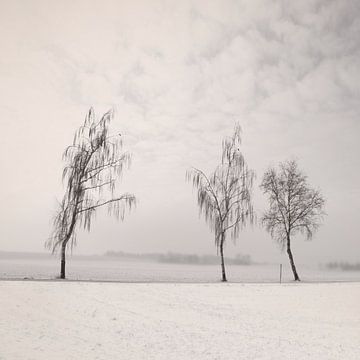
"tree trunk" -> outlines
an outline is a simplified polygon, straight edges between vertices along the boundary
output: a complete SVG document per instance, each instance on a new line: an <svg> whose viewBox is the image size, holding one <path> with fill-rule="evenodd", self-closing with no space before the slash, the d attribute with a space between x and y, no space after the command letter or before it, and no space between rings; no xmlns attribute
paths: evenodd
<svg viewBox="0 0 360 360"><path fill-rule="evenodd" d="M65 279L65 264L66 246L67 242L65 240L62 244L61 249L61 266L60 277L61 279Z"/></svg>
<svg viewBox="0 0 360 360"><path fill-rule="evenodd" d="M287 253L289 257L290 262L294 277L295 282L296 281L300 281L300 279L297 272L294 261L293 256L291 251L290 242L290 235L287 235Z"/></svg>
<svg viewBox="0 0 360 360"><path fill-rule="evenodd" d="M224 234L221 235L220 246L221 263L222 273L222 282L226 282L227 281L225 269L225 264L224 260L223 247L225 238Z"/></svg>
<svg viewBox="0 0 360 360"><path fill-rule="evenodd" d="M77 217L76 208L72 217L72 221L68 232L61 246L61 266L60 277L61 279L65 279L65 264L66 248L67 244L71 237L75 227Z"/></svg>

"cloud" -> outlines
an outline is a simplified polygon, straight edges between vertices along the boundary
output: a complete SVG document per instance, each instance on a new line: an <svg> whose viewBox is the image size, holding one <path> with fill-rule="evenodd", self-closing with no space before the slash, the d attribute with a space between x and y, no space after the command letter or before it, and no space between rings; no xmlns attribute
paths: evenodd
<svg viewBox="0 0 360 360"><path fill-rule="evenodd" d="M3 1L0 6L0 44L3 52L0 61L0 114L4 133L15 134L16 142L9 136L0 143L0 156L6 172L13 175L3 180L3 188L22 193L12 206L21 207L23 198L34 206L33 214L40 213L45 219L53 206L54 194L61 197L61 153L91 105L100 114L111 106L117 110L114 131L120 130L124 136L126 148L133 153L133 168L124 179L123 188L137 192L145 205L129 224L146 222L146 214L159 212L159 219L175 217L179 210L171 201L196 210L189 185L184 183L184 172L188 166L198 166L210 171L218 163L221 139L232 131L235 121L240 121L244 131L243 149L250 163L260 173L269 164L293 155L299 157L314 181L325 186L328 193L342 194L341 181L356 191L359 181L359 161L348 156L360 151L356 136L359 129L359 54L360 6L358 1L230 1L194 1L112 1L42 2ZM130 234L139 247L143 246L140 231ZM164 233L152 234L160 237L163 245L171 248ZM335 209L338 215L352 219L352 215L342 209ZM9 229L17 220L14 214L7 218ZM38 196L46 205L42 210L35 205ZM330 170L329 178L319 169L320 165ZM168 204L166 214L162 209L161 200ZM201 234L208 236L204 227Z"/></svg>

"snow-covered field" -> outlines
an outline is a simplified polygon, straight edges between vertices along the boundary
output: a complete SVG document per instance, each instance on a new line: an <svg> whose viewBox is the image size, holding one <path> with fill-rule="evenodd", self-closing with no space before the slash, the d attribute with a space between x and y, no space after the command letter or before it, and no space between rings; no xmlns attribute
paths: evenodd
<svg viewBox="0 0 360 360"><path fill-rule="evenodd" d="M67 278L75 280L104 280L128 282L213 282L219 281L221 274L220 265L200 265L160 263L148 261L128 261L120 259L113 260L102 257L89 258L69 257L67 263ZM53 279L59 275L60 262L57 257L46 257L22 258L0 258L0 279L16 278ZM279 282L279 264L254 264L249 266L231 265L226 266L228 278L231 282ZM331 281L360 281L360 271L351 271L329 270L315 266L305 265L298 263L298 271L301 279L308 282ZM293 276L287 260L283 264L283 282L292 281Z"/></svg>
<svg viewBox="0 0 360 360"><path fill-rule="evenodd" d="M360 360L360 282L345 283L231 284L111 283L52 281L0 281L0 359L8 360L19 359L127 359L277 359L337 359Z"/></svg>

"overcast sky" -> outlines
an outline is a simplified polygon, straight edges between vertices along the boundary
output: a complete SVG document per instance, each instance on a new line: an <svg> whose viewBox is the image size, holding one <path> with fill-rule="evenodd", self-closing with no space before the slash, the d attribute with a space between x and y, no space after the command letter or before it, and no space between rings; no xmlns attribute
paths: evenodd
<svg viewBox="0 0 360 360"><path fill-rule="evenodd" d="M53 215L64 191L61 181L62 153L91 105L99 115L110 108L115 108L114 130L124 134L125 148L133 154L132 168L124 174L118 192L133 192L139 199L138 207L122 223L107 217L106 211L99 212L91 233L79 232L76 254L101 254L108 250L135 252L156 252L215 253L214 236L198 213L195 193L185 179L185 171L192 165L210 172L219 163L222 137L232 134L234 123L238 121L243 129L243 151L249 166L258 173L254 189L254 206L259 216L267 204L258 186L267 167L289 158L297 158L311 185L322 190L327 202L325 223L310 243L298 237L294 243L295 258L299 263L334 260L359 260L360 166L360 4L359 0L317 1L84 1L0 1L0 115L1 127L0 250L17 251L44 251L44 242L50 234ZM239 253L249 254L256 260L279 261L279 248L262 228L255 227L241 233L236 246L229 244L226 250L227 255Z"/></svg>

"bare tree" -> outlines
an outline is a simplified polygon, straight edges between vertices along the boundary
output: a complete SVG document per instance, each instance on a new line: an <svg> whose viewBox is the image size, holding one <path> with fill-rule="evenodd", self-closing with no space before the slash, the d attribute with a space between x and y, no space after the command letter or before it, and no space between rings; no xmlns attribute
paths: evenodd
<svg viewBox="0 0 360 360"><path fill-rule="evenodd" d="M248 219L253 223L254 215L251 198L251 193L254 176L254 172L247 167L243 156L239 149L241 141L241 128L236 124L233 137L223 139L221 164L217 167L213 173L208 176L201 170L194 168L187 172L186 179L191 182L197 190L197 197L200 213L204 215L205 219L215 234L215 244L221 257L222 281L227 281L225 269L224 254L224 246L227 234L230 233L230 237L235 241L239 235L239 231L244 227Z"/></svg>
<svg viewBox="0 0 360 360"><path fill-rule="evenodd" d="M308 239L312 238L314 232L319 226L324 214L323 208L325 203L324 199L319 191L310 188L307 182L307 178L298 168L297 162L293 160L280 163L279 170L271 168L265 173L262 182L260 186L265 194L269 196L270 209L262 216L262 222L266 229L271 235L281 246L282 250L286 248L289 258L295 281L300 281L295 264L291 249L291 237L298 232L304 233Z"/></svg>
<svg viewBox="0 0 360 360"><path fill-rule="evenodd" d="M121 135L109 136L108 131L110 122L113 117L113 111L106 112L98 122L91 107L83 124L75 134L73 144L67 147L63 155L66 165L63 171L63 179L66 183L66 190L57 214L54 220L54 229L51 237L45 244L54 253L59 247L61 251L61 267L60 278L65 279L65 258L67 245L70 244L72 249L76 242L76 228L78 224L90 232L91 222L97 209L106 205L109 214L113 214L118 218L123 219L126 207L130 209L136 202L135 196L127 193L115 196L116 182L121 175L125 166L130 166L130 154L122 152L122 144ZM102 196L108 194L108 199Z"/></svg>

